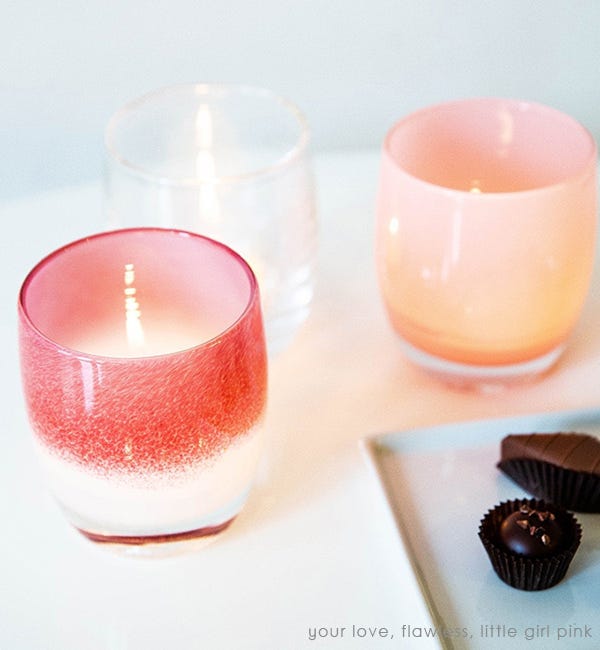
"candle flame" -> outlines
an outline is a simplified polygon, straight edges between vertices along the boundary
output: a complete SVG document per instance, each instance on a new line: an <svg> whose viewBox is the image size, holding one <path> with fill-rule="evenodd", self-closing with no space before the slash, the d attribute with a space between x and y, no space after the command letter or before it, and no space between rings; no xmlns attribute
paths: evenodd
<svg viewBox="0 0 600 650"><path fill-rule="evenodd" d="M209 106L201 103L196 114L195 127L196 144L199 149L210 149L213 145L213 126L212 115Z"/></svg>
<svg viewBox="0 0 600 650"><path fill-rule="evenodd" d="M198 148L196 156L196 176L200 182L198 200L199 215L203 222L211 224L219 223L220 210L215 181L217 177L214 155L211 150L213 146L213 122L211 113L207 104L201 104L198 108L195 123L196 144Z"/></svg>

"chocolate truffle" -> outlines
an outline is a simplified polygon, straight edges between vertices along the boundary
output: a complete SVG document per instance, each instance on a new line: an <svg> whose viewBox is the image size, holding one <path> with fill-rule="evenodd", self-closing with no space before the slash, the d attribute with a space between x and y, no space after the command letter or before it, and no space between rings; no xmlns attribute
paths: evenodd
<svg viewBox="0 0 600 650"><path fill-rule="evenodd" d="M513 552L529 557L544 557L555 553L560 550L563 539L563 532L553 512L546 510L536 510L531 508L526 504L522 504L519 509L511 514L501 523L499 532L500 538L506 547Z"/></svg>
<svg viewBox="0 0 600 650"><path fill-rule="evenodd" d="M479 536L497 575L505 582L515 588L529 591L546 589L553 586L562 580L580 543L581 537L581 527L571 513L537 499L518 499L501 503L487 512L480 523Z"/></svg>
<svg viewBox="0 0 600 650"><path fill-rule="evenodd" d="M596 437L581 433L532 433L507 435L501 442L501 458L497 467L533 495L565 508L582 512L600 512L600 440Z"/></svg>

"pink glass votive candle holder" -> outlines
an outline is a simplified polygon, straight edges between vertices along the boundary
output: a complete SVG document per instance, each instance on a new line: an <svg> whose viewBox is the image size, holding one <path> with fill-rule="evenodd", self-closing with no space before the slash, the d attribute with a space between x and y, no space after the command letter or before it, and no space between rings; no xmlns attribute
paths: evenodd
<svg viewBox="0 0 600 650"><path fill-rule="evenodd" d="M225 529L242 508L251 486L261 447L261 424L266 404L267 374L266 352L257 282L247 263L228 247L194 233L154 228L140 228L103 233L70 244L49 255L30 272L21 289L18 306L21 365L25 399L37 449L51 489L72 524L88 538L138 552L165 550L171 543L210 536Z"/></svg>
<svg viewBox="0 0 600 650"><path fill-rule="evenodd" d="M596 202L596 146L589 132L572 118L552 108L533 103L506 99L485 98L450 102L416 112L397 123L385 138L377 208L376 254L380 286L390 320L403 342L408 358L444 380L461 385L499 384L535 376L549 369L559 357L580 314L589 288L595 248L597 211Z"/></svg>

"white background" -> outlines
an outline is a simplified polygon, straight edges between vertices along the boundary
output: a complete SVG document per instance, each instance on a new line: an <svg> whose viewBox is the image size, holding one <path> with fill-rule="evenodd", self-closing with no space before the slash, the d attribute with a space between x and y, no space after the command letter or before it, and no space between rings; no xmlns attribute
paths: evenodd
<svg viewBox="0 0 600 650"><path fill-rule="evenodd" d="M386 625L398 633L403 624L424 625L427 613L376 482L359 454L358 441L367 434L464 420L598 405L598 369L600 365L600 277L598 268L587 307L557 368L543 381L490 394L451 391L410 366L402 356L383 310L376 283L371 241L379 145L388 126L407 112L438 101L476 95L505 95L544 102L573 114L600 139L600 2L589 0L432 2L278 0L193 2L1 0L0 11L0 220L4 227L0 242L0 337L4 344L0 377L0 409L6 421L0 441L0 555L3 559L0 583L0 648L10 650L163 650L168 647L216 650L384 649L390 643L315 644L307 639L308 626ZM313 128L319 203L321 268L313 312L297 340L270 368L269 450L264 473L246 509L226 536L203 552L156 563L125 561L87 543L67 526L47 492L34 462L19 382L14 303L26 271L49 251L96 228L100 220L100 177L103 127L121 103L164 84L195 81L255 83L287 95L304 109ZM492 611L475 615L469 624L498 623ZM473 570L468 579L483 584L495 578ZM582 548L575 573L590 560ZM409 650L426 650L426 643L401 644ZM575 622L600 630L600 620ZM543 640L529 647L547 650L552 646ZM531 623L549 622L536 613Z"/></svg>
<svg viewBox="0 0 600 650"><path fill-rule="evenodd" d="M480 95L499 95L544 102L570 113L600 137L600 84L597 79L600 60L600 3L595 0L412 1L400 0L167 0L63 0L2 0L0 22L0 199L20 197L36 191L91 180L101 175L103 128L112 113L124 102L157 87L177 82L242 82L267 86L297 102L313 125L315 150L379 146L385 132L397 118L419 107L449 99Z"/></svg>

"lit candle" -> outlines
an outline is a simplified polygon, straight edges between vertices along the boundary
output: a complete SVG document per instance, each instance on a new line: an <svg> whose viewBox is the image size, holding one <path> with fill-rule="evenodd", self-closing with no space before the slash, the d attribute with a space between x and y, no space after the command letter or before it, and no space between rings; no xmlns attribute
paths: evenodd
<svg viewBox="0 0 600 650"><path fill-rule="evenodd" d="M480 99L452 102L417 112L394 126L385 141L378 205L377 258L380 284L389 316L411 359L442 377L461 383L497 381L540 373L555 363L579 315L588 290L594 253L596 221L596 146L589 133L573 119L551 108L519 101L496 99Z"/></svg>
<svg viewBox="0 0 600 650"><path fill-rule="evenodd" d="M53 490L74 524L93 540L126 544L160 543L211 534L225 527L241 508L251 484L261 445L261 425L266 399L266 352L256 280L247 264L235 252L205 237L178 231L142 228L104 233L66 246L42 261L27 277L20 294L19 321L23 381L28 409L39 452Z"/></svg>

